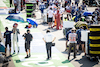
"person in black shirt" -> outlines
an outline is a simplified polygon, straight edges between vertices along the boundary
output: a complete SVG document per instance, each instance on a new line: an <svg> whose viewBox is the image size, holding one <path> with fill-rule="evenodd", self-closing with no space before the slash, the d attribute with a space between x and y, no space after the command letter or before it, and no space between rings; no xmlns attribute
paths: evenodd
<svg viewBox="0 0 100 67"><path fill-rule="evenodd" d="M34 37L30 34L30 30L27 30L27 34L26 32L23 36L25 40L25 49L27 56L24 58L27 58L31 56L30 51L30 44L33 38ZM29 56L28 53L28 49L29 51Z"/></svg>
<svg viewBox="0 0 100 67"><path fill-rule="evenodd" d="M10 54L11 56L11 35L12 31L10 31L9 32L8 27L5 27L6 32L4 33L5 43L5 56L6 56L7 44L9 44Z"/></svg>

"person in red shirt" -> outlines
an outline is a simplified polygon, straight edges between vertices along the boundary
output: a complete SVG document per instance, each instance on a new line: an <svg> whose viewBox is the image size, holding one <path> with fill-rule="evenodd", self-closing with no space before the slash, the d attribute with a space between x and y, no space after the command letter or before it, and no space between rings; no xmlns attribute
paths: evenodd
<svg viewBox="0 0 100 67"><path fill-rule="evenodd" d="M60 23L60 18L61 20L59 10L57 10L57 13L55 14L56 24L57 22L56 29L59 30L59 26L60 26L62 30L62 27Z"/></svg>

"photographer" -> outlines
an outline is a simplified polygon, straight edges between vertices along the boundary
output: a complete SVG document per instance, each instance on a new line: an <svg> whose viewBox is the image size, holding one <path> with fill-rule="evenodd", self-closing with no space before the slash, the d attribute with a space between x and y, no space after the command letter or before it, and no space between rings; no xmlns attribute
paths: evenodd
<svg viewBox="0 0 100 67"><path fill-rule="evenodd" d="M23 36L25 40L25 49L27 56L24 58L27 58L31 56L30 51L30 45L33 38L32 34L30 34L30 30L27 30L27 34L26 32ZM28 49L29 51L29 56L28 53Z"/></svg>

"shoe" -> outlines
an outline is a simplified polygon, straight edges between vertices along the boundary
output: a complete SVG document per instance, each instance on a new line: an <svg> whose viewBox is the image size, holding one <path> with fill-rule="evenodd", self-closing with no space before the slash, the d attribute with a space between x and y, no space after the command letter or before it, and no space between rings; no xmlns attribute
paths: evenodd
<svg viewBox="0 0 100 67"><path fill-rule="evenodd" d="M75 55L74 60L76 57Z"/></svg>
<svg viewBox="0 0 100 67"><path fill-rule="evenodd" d="M50 27L47 28L50 29Z"/></svg>
<svg viewBox="0 0 100 67"><path fill-rule="evenodd" d="M19 55L19 51L18 49L18 53Z"/></svg>
<svg viewBox="0 0 100 67"><path fill-rule="evenodd" d="M79 50L76 51L79 52Z"/></svg>
<svg viewBox="0 0 100 67"><path fill-rule="evenodd" d="M27 56L24 58L28 58L28 54Z"/></svg>
<svg viewBox="0 0 100 67"><path fill-rule="evenodd" d="M14 55L15 53L15 49L13 53Z"/></svg>
<svg viewBox="0 0 100 67"><path fill-rule="evenodd" d="M70 59L68 55L68 61Z"/></svg>
<svg viewBox="0 0 100 67"><path fill-rule="evenodd" d="M18 55L19 53L20 48L18 46Z"/></svg>
<svg viewBox="0 0 100 67"><path fill-rule="evenodd" d="M9 56L10 57L12 57L11 53Z"/></svg>
<svg viewBox="0 0 100 67"><path fill-rule="evenodd" d="M45 59L48 60L49 60L49 58Z"/></svg>
<svg viewBox="0 0 100 67"><path fill-rule="evenodd" d="M50 28L53 29L53 27Z"/></svg>

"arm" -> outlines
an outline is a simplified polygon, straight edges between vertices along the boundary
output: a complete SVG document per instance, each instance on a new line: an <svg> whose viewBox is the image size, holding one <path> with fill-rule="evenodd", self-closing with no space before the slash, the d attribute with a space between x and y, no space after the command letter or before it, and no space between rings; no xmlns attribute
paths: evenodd
<svg viewBox="0 0 100 67"><path fill-rule="evenodd" d="M57 38L55 37L52 42L55 42L53 41Z"/></svg>
<svg viewBox="0 0 100 67"><path fill-rule="evenodd" d="M43 40L46 44L46 42L43 37Z"/></svg>
<svg viewBox="0 0 100 67"><path fill-rule="evenodd" d="M66 40L66 48L67 46L68 40Z"/></svg>
<svg viewBox="0 0 100 67"><path fill-rule="evenodd" d="M17 29L17 33L20 34L19 29Z"/></svg>
<svg viewBox="0 0 100 67"><path fill-rule="evenodd" d="M4 34L4 38L6 38L5 32Z"/></svg>

